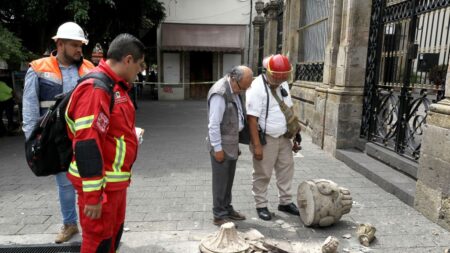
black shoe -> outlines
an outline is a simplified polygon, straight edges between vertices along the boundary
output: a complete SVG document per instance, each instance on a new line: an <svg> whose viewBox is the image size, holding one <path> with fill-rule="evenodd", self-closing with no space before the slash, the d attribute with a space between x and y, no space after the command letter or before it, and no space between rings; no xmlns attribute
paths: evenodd
<svg viewBox="0 0 450 253"><path fill-rule="evenodd" d="M258 216L263 220L267 220L265 221L271 220L272 217L267 207L263 207L265 208L256 208Z"/></svg>
<svg viewBox="0 0 450 253"><path fill-rule="evenodd" d="M293 215L299 216L299 211L295 204L293 203L291 203L287 205L280 205L278 206L278 210L281 211L289 213Z"/></svg>

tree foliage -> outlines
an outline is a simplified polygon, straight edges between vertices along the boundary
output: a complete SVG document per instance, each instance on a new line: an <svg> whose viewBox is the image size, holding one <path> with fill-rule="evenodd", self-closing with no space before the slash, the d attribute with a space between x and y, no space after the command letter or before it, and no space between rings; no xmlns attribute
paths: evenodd
<svg viewBox="0 0 450 253"><path fill-rule="evenodd" d="M12 31L19 39L18 41L22 40L23 46L38 55L42 55L43 52L55 45L51 38L56 32L58 26L67 21L73 21L78 23L87 32L90 43L84 52L88 52L88 55L95 43L101 43L105 49L108 43L117 35L124 32L130 33L142 39L150 29L154 29L165 17L165 9L162 3L157 0L137 0L133 1L123 0L13 0L0 0L0 21L7 30L1 30L1 36L9 36L11 39L10 32L3 35L4 31ZM17 53L17 49L10 48Z"/></svg>
<svg viewBox="0 0 450 253"><path fill-rule="evenodd" d="M26 50L22 46L21 40L8 30L0 24L0 59L8 62L17 64L26 59L31 54Z"/></svg>

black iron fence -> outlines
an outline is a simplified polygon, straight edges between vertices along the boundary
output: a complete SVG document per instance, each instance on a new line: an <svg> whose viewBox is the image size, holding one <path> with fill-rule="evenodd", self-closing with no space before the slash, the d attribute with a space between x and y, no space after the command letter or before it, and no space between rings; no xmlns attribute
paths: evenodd
<svg viewBox="0 0 450 253"><path fill-rule="evenodd" d="M430 104L443 98L445 81L449 60L450 16L450 0L373 0L371 18L366 72L365 89L361 135L370 141L389 148L406 157L416 160L420 157L420 152L423 130Z"/></svg>
<svg viewBox="0 0 450 253"><path fill-rule="evenodd" d="M296 80L310 81L317 82L321 82L323 81L323 77L324 63L322 62L319 62L315 63L298 63L296 66L296 72L295 77L296 75Z"/></svg>

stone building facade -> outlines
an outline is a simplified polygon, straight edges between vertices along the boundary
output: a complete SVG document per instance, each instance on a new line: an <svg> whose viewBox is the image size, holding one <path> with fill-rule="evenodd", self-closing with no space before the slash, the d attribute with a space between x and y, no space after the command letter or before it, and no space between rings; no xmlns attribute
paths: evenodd
<svg viewBox="0 0 450 253"><path fill-rule="evenodd" d="M391 152L398 161L386 162L395 170L406 172L410 166L412 173L406 173L415 183L414 207L428 218L450 230L450 153L446 151L450 144L450 89L439 75L448 72L448 57L449 45L444 39L450 37L450 29L444 24L450 20L450 2L437 0L428 1L414 0L269 0L257 0L255 4L256 14L253 23L253 72L261 73L261 61L264 56L277 53L287 54L295 68L295 81L292 85L291 91L303 129L311 135L313 143L334 155L340 150L355 149L367 152L366 145L373 144L377 148Z"/></svg>

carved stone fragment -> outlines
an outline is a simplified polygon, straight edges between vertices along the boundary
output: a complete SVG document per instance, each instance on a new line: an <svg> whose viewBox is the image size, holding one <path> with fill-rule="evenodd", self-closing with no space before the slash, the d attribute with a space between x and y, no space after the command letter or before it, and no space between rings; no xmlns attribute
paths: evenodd
<svg viewBox="0 0 450 253"><path fill-rule="evenodd" d="M219 231L209 236L201 241L199 248L201 253L246 253L250 246L244 239L244 236L236 230L234 223L229 222L222 225Z"/></svg>
<svg viewBox="0 0 450 253"><path fill-rule="evenodd" d="M339 245L339 241L336 237L332 236L329 236L324 242L322 246L322 253L336 253Z"/></svg>
<svg viewBox="0 0 450 253"><path fill-rule="evenodd" d="M311 180L303 181L298 188L297 200L300 213L300 217L303 223L307 226L312 226L317 225L322 227L329 226L339 221L343 214L349 213L352 207L352 198L348 189L338 186L334 181L323 179L315 179Z"/></svg>
<svg viewBox="0 0 450 253"><path fill-rule="evenodd" d="M358 238L361 244L367 247L368 247L375 237L376 228L371 224L367 223L368 224L359 224L356 232L358 236Z"/></svg>

